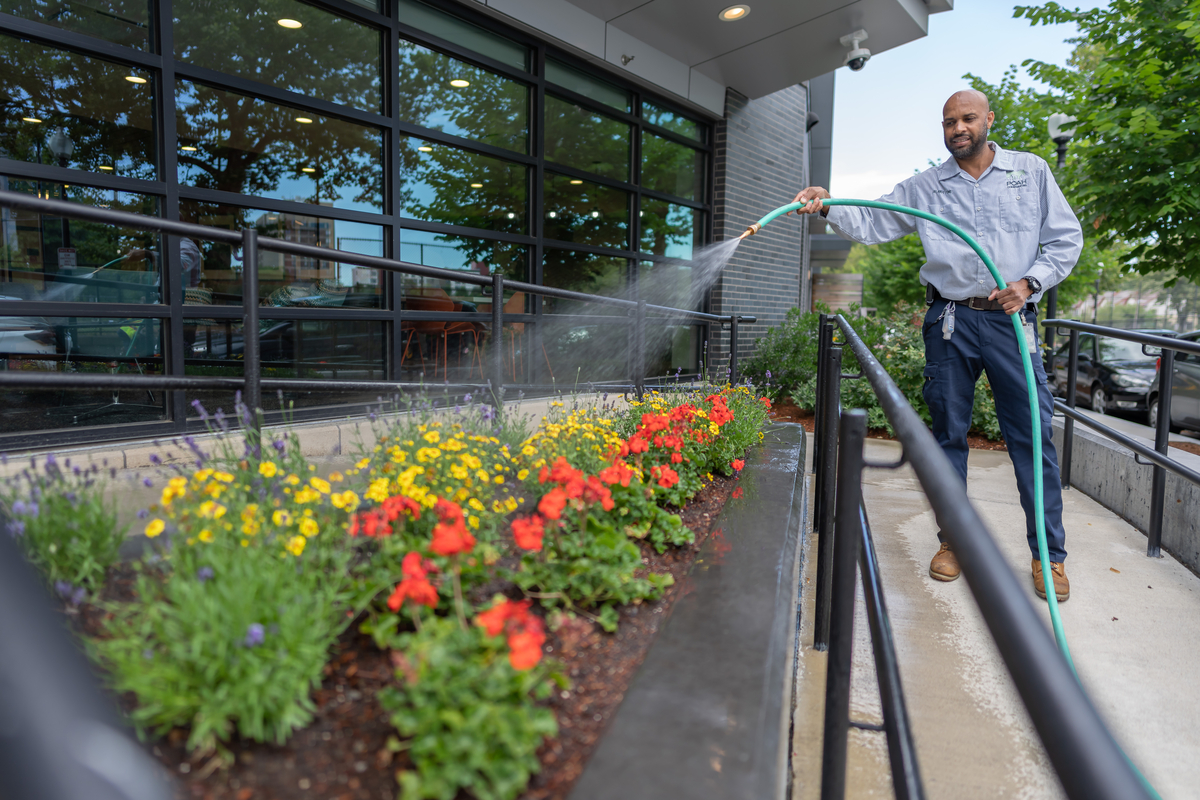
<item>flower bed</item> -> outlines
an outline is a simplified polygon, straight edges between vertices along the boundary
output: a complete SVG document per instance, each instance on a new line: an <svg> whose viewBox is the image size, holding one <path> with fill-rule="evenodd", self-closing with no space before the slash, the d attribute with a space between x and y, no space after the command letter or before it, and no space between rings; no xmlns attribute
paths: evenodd
<svg viewBox="0 0 1200 800"><path fill-rule="evenodd" d="M611 650L638 611L658 602L674 581L696 535L674 511L699 494L710 502L732 488L713 474L733 475L766 418L766 403L741 387L716 392L655 395L627 407L567 408L560 403L532 434L473 411L439 418L414 414L376 420L373 441L347 470L320 477L288 438L260 443L228 437L217 458L198 452L199 469L171 478L145 523L145 534L165 543L161 559L127 569L127 600L109 602L88 649L131 703L129 716L167 762L246 779L248 741L283 745L293 737L331 743L330 707L356 703L374 716L353 723L386 737L353 750L355 777L342 776L348 796L378 796L380 772L398 783L401 797L517 797L543 765L557 761L561 728L580 724L562 715L588 650ZM3 502L12 524L32 525L25 485L9 484ZM252 797L228 778L193 785L214 796ZM275 786L278 797L296 790L339 796L333 787L299 777L294 787ZM25 537L31 560L45 564L46 538ZM86 592L100 589L94 571L81 580ZM58 488L38 488L42 509ZM361 669L364 689L345 689Z"/></svg>

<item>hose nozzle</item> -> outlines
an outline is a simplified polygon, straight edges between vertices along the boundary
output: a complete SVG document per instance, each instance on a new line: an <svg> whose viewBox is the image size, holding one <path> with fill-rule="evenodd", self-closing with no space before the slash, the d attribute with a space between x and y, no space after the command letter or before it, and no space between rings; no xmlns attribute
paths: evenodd
<svg viewBox="0 0 1200 800"><path fill-rule="evenodd" d="M761 228L761 224L756 222L747 227L746 231L738 238L740 239L744 239L757 233L758 233Z"/></svg>

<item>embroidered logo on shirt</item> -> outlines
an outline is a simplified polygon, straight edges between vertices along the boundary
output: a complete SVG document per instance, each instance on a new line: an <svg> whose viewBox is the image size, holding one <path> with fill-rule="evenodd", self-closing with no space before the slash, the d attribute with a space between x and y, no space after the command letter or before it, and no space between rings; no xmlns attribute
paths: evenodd
<svg viewBox="0 0 1200 800"><path fill-rule="evenodd" d="M951 194L951 189L938 189L931 192L934 194L947 194L947 195Z"/></svg>
<svg viewBox="0 0 1200 800"><path fill-rule="evenodd" d="M1023 170L1014 170L1008 173L1007 182L1007 188L1018 188L1027 185L1027 173Z"/></svg>

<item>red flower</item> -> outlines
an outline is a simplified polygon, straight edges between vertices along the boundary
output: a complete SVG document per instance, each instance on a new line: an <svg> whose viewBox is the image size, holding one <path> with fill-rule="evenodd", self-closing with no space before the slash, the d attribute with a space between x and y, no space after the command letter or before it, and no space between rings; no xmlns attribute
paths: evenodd
<svg viewBox="0 0 1200 800"><path fill-rule="evenodd" d="M430 548L434 553L447 556L472 550L476 541L466 528L462 509L458 504L439 498L434 509L441 521L434 528Z"/></svg>
<svg viewBox="0 0 1200 800"><path fill-rule="evenodd" d="M635 454L646 453L649 449L649 443L637 434L636 434L627 441L629 454Z"/></svg>
<svg viewBox="0 0 1200 800"><path fill-rule="evenodd" d="M739 486L734 491L732 494L732 499L738 499L742 497L744 492L743 491L743 487Z"/></svg>
<svg viewBox="0 0 1200 800"><path fill-rule="evenodd" d="M531 616L525 629L508 635L507 641L510 651L509 658L511 666L518 671L530 669L540 661L542 654L542 648L546 638L542 628L542 620Z"/></svg>
<svg viewBox="0 0 1200 800"><path fill-rule="evenodd" d="M513 520L512 529L515 542L522 549L532 551L540 551L542 548L544 532L543 521L539 515L535 514L527 518L518 518Z"/></svg>
<svg viewBox="0 0 1200 800"><path fill-rule="evenodd" d="M590 504L599 502L605 511L611 511L614 507L614 503L611 496L611 492L606 488L598 477L594 476L588 476L582 498L585 502Z"/></svg>
<svg viewBox="0 0 1200 800"><path fill-rule="evenodd" d="M474 623L484 628L488 636L496 636L502 632L509 613L509 604L508 600L503 600L491 608L476 615Z"/></svg>
<svg viewBox="0 0 1200 800"><path fill-rule="evenodd" d="M428 581L427 572L432 569L436 569L433 564L424 560L417 552L410 552L405 557L402 564L403 579L395 588L387 602L388 607L394 611L398 611L406 600L432 608L437 606L438 595L435 587Z"/></svg>
<svg viewBox="0 0 1200 800"><path fill-rule="evenodd" d="M740 472L743 468L745 463L743 459L734 459L731 464L735 472Z"/></svg>
<svg viewBox="0 0 1200 800"><path fill-rule="evenodd" d="M385 500L381 506L383 512L389 522L397 519L402 513L407 512L415 519L420 517L421 512L421 508L420 504L410 498L404 496L396 495Z"/></svg>
<svg viewBox="0 0 1200 800"><path fill-rule="evenodd" d="M652 475L660 486L664 488L670 488L679 483L679 478L677 473L669 467L663 466L657 466L652 469Z"/></svg>
<svg viewBox="0 0 1200 800"><path fill-rule="evenodd" d="M600 480L609 485L620 483L623 486L628 487L633 474L633 470L623 462L619 460L614 460L611 466L600 471L599 476Z"/></svg>
<svg viewBox="0 0 1200 800"><path fill-rule="evenodd" d="M516 603L503 598L490 609L475 616L475 623L481 626L489 636L497 636L503 631L507 634L507 643L510 650L509 659L514 669L525 670L535 666L540 660L545 639L544 624L541 619L530 612L531 601L527 599Z"/></svg>
<svg viewBox="0 0 1200 800"><path fill-rule="evenodd" d="M760 400L764 405L767 409L771 409L772 405L772 401L766 396L760 398Z"/></svg>
<svg viewBox="0 0 1200 800"><path fill-rule="evenodd" d="M348 531L351 536L356 536L360 534L370 537L390 536L392 530L386 519L379 510L374 510L352 516Z"/></svg>
<svg viewBox="0 0 1200 800"><path fill-rule="evenodd" d="M560 488L555 488L541 498L538 508L542 515L551 520L556 520L560 518L563 510L568 500L568 495Z"/></svg>

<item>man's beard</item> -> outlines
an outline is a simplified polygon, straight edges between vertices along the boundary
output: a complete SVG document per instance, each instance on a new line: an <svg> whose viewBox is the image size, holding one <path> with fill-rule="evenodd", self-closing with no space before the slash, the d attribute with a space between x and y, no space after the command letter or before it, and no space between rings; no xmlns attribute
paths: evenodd
<svg viewBox="0 0 1200 800"><path fill-rule="evenodd" d="M950 141L946 141L947 148L953 157L957 160L968 160L978 155L986 144L986 133L980 134L977 139L974 135L968 133L970 139L967 143L956 148L951 145Z"/></svg>

